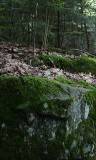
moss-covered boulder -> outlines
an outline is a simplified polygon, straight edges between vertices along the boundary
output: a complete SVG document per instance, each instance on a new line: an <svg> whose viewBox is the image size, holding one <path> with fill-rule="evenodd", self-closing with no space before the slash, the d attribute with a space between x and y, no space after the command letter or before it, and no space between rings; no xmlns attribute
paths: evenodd
<svg viewBox="0 0 96 160"><path fill-rule="evenodd" d="M5 115L5 111L9 113L9 111L12 112L19 110L29 111L34 112L39 114L42 113L60 117L62 118L66 116L66 113L68 109L74 102L75 101L79 99L80 100L84 95L87 91L87 89L77 84L77 87L75 82L74 86L73 83L69 85L68 81L62 81L62 77L61 79L57 78L56 80L48 80L44 78L41 78L29 76L22 77L2 76L0 78L0 107L1 105L0 117L3 117ZM6 115L10 117L10 114Z"/></svg>
<svg viewBox="0 0 96 160"><path fill-rule="evenodd" d="M38 57L45 63L43 64L45 64L49 66L53 66L53 64L57 67L61 69L65 69L65 70L73 72L78 72L76 73L80 72L91 73L95 75L96 75L96 57L92 57L85 55L84 57L84 55L80 57L76 58L71 58L63 56L57 55L51 55L43 54Z"/></svg>
<svg viewBox="0 0 96 160"><path fill-rule="evenodd" d="M82 150L86 151L87 140L86 132L90 125L90 131L92 131L92 135L95 134L95 129L93 133L91 121L95 122L95 112L93 112L96 105L96 93L95 86L86 85L82 83L78 84L71 82L66 81L62 79L52 80L48 80L44 78L33 77L27 76L23 77L1 76L0 79L0 159L3 160L19 160L17 159L24 160L56 160L60 160L65 159L74 160L81 157L81 158L89 160L90 156L89 151L87 155ZM82 145L80 137L82 134L83 140L86 145ZM93 138L90 142L89 133L88 136L88 141L93 145ZM90 153L94 153L92 147Z"/></svg>

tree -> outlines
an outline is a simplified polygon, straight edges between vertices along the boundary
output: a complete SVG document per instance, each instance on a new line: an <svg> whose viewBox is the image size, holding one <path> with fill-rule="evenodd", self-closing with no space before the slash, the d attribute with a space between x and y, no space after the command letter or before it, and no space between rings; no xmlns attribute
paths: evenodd
<svg viewBox="0 0 96 160"><path fill-rule="evenodd" d="M16 42L21 43L25 43L33 45L33 48L38 47L42 47L46 49L46 48L51 47L61 48L65 50L76 49L80 49L90 51L92 51L95 45L95 36L93 36L96 32L96 9L94 5L94 1L86 0L64 0L66 1L60 0L21 0L23 1L15 0L8 0L4 1L2 0L2 3L0 3L0 13L1 11L0 17L1 21L0 30L1 40ZM91 42L93 42L94 46L93 46Z"/></svg>

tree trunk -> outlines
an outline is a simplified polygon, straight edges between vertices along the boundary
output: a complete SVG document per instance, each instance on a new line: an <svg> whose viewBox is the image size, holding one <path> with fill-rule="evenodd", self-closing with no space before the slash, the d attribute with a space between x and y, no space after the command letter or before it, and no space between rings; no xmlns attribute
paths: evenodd
<svg viewBox="0 0 96 160"><path fill-rule="evenodd" d="M58 9L57 14L57 47L60 48L60 11Z"/></svg>
<svg viewBox="0 0 96 160"><path fill-rule="evenodd" d="M84 22L85 33L86 39L87 49L89 52L90 48L90 45L88 32L86 22Z"/></svg>
<svg viewBox="0 0 96 160"><path fill-rule="evenodd" d="M88 31L87 26L85 19L83 19L83 22L85 34L86 40L87 48L88 52L90 48L89 39ZM84 5L83 0L81 0L81 11L82 17L84 14Z"/></svg>
<svg viewBox="0 0 96 160"><path fill-rule="evenodd" d="M48 13L48 9L46 7L46 19L45 24L46 22L45 27L45 31L44 36L43 45L44 49L47 49L47 44L48 46L47 42L48 40L48 36L49 24Z"/></svg>

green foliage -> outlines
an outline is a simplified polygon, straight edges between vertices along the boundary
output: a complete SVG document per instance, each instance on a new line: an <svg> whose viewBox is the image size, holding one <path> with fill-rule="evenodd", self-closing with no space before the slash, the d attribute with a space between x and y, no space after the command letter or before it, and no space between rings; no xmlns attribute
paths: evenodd
<svg viewBox="0 0 96 160"><path fill-rule="evenodd" d="M44 64L48 65L49 66L53 66L53 64L57 67L61 69L64 69L68 71L76 72L79 73L77 72L91 73L95 75L96 75L96 58L92 58L87 56L82 56L78 58L74 59L68 58L66 58L62 56L50 55L42 54L41 56L40 54L40 59L43 60Z"/></svg>
<svg viewBox="0 0 96 160"><path fill-rule="evenodd" d="M58 81L62 83L66 83L70 85L76 87L74 86L83 87L87 89L91 89L94 90L96 87L96 85L93 85L88 83L83 80L78 80L80 81L70 79L63 76L59 76L55 79Z"/></svg>

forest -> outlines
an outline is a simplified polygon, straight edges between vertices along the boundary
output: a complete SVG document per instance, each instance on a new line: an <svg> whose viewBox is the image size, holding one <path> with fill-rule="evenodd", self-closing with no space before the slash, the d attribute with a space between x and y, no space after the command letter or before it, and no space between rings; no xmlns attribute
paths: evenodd
<svg viewBox="0 0 96 160"><path fill-rule="evenodd" d="M0 0L0 160L96 160L96 84L96 0L14 0Z"/></svg>

